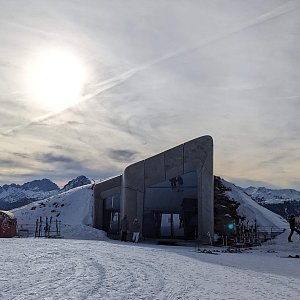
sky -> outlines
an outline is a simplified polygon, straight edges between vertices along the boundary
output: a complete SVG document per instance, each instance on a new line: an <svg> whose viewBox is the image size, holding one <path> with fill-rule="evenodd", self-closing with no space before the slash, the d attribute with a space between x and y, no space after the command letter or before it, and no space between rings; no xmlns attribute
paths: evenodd
<svg viewBox="0 0 300 300"><path fill-rule="evenodd" d="M0 184L21 183L40 178L48 178L61 185L82 173L93 180L120 174L126 166L194 138L210 134L214 140L214 174L245 187L250 185L277 188L300 188L300 124L299 120L300 84L300 2L277 0L219 0L195 1L97 0L25 0L0 1Z"/></svg>

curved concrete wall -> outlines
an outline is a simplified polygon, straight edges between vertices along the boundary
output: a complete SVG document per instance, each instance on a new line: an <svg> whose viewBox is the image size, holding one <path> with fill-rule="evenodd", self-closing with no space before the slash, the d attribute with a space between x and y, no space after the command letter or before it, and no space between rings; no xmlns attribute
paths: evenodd
<svg viewBox="0 0 300 300"><path fill-rule="evenodd" d="M153 185L183 174L195 171L198 176L198 237L201 241L205 242L209 241L209 234L213 237L214 229L214 216L213 193L213 139L209 136L203 136L168 150L152 157L129 166L124 171L123 176L119 177L112 182L108 183L103 182L97 185L95 191L95 216L101 213L101 204L103 210L103 203L101 195L108 187L120 185L121 195L121 199L120 208L122 217L127 214L130 224L136 216L143 224L143 205L145 189ZM102 229L101 217L97 216L94 225L98 228Z"/></svg>

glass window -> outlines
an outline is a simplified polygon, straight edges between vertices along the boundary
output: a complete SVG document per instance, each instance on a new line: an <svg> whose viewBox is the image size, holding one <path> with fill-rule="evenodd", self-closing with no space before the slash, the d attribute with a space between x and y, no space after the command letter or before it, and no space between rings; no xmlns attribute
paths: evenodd
<svg viewBox="0 0 300 300"><path fill-rule="evenodd" d="M159 238L179 238L194 239L197 228L197 222L198 218L197 209L198 198L197 191L197 173L195 172L179 175L171 179L152 186L147 188L145 192L144 205L143 235L146 237Z"/></svg>

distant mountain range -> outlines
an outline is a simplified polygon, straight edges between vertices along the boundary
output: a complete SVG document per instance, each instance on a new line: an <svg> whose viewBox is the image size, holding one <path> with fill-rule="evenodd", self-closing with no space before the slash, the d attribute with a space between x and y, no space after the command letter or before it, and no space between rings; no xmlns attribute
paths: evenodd
<svg viewBox="0 0 300 300"><path fill-rule="evenodd" d="M64 187L60 189L57 184L48 179L35 180L30 182L24 183L23 185L13 184L0 186L0 210L9 210L26 205L32 202L44 199L61 193L83 185L89 184L92 182L86 177L82 175L74 179L69 181ZM292 214L300 215L300 191L292 189L270 189L263 187L249 187L247 188L239 188L242 190L255 201L261 205L278 214L285 218Z"/></svg>
<svg viewBox="0 0 300 300"><path fill-rule="evenodd" d="M249 195L252 199L261 204L275 204L282 203L286 201L300 201L300 191L299 191L292 189L268 189L264 187L249 187L244 189L245 193Z"/></svg>
<svg viewBox="0 0 300 300"><path fill-rule="evenodd" d="M86 177L82 175L68 182L61 190L63 192L64 192L77 187L89 184L91 183L91 180L90 180Z"/></svg>
<svg viewBox="0 0 300 300"><path fill-rule="evenodd" d="M258 187L260 188L252 187L247 187L249 188L243 189L245 193L258 203L263 206L287 219L291 214L295 215L300 216L300 191L292 189L268 189L264 187Z"/></svg>
<svg viewBox="0 0 300 300"><path fill-rule="evenodd" d="M48 179L35 180L30 182L25 183L22 185L11 183L13 184L0 186L0 210L8 210L19 207L23 206L32 202L50 197L80 186L92 183L86 176L82 175L68 182L64 187L60 189L57 184Z"/></svg>

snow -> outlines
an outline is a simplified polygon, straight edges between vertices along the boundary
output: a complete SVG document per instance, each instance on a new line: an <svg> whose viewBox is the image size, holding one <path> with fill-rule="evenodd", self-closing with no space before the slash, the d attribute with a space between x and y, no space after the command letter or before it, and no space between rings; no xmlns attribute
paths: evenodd
<svg viewBox="0 0 300 300"><path fill-rule="evenodd" d="M36 199L41 199L49 197L58 193L59 192L58 190L46 191L42 191L37 188L29 190L23 189L19 186L13 187L15 186L9 186L5 189L2 189L1 193L0 191L0 200L4 201L5 202L11 203L19 201L25 198Z"/></svg>
<svg viewBox="0 0 300 300"><path fill-rule="evenodd" d="M239 215L243 215L247 217L245 218L250 221L256 220L258 225L265 227L284 228L288 229L289 227L287 221L280 216L263 207L254 201L251 197L246 194L242 188L240 188L233 184L224 180L222 180L223 185L231 190L226 192L227 196L239 202L240 204L238 211Z"/></svg>
<svg viewBox="0 0 300 300"><path fill-rule="evenodd" d="M34 202L22 207L12 210L18 220L18 224L26 227L27 224L35 224L36 218L42 217L43 219L52 217L62 221L63 225L76 225L80 224L87 225L91 225L92 223L93 192L91 188L91 184L82 186L54 196L49 198Z"/></svg>
<svg viewBox="0 0 300 300"><path fill-rule="evenodd" d="M239 253L220 252L226 248L200 247L214 251L217 255L199 253L193 244L184 246L163 246L143 241L137 244L109 240L104 232L91 228L93 192L90 184L47 199L33 203L13 211L19 223L25 225L34 222L37 217L58 214L62 222L62 239L35 238L31 237L27 238L0 239L2 268L0 279L0 299L142 299L293 299L298 299L300 294L300 259L287 257L300 254L300 236L295 234L293 243L287 243L288 230L281 235L260 247L244 250ZM280 227L288 225L283 219L260 206L238 188L229 183L225 183L233 189L228 194L241 202L241 209L249 219L256 217L262 225L270 224Z"/></svg>
<svg viewBox="0 0 300 300"><path fill-rule="evenodd" d="M14 239L1 239L2 269L0 280L0 299L178 299L298 299L300 294L299 259L281 258L278 253L267 253L268 245L258 250L251 250L247 253L222 253L216 255L197 253L193 247L173 247L153 245L143 243L139 244L103 241L62 240L38 239L31 238L25 239L12 238ZM298 237L292 245L299 250L300 241Z"/></svg>

